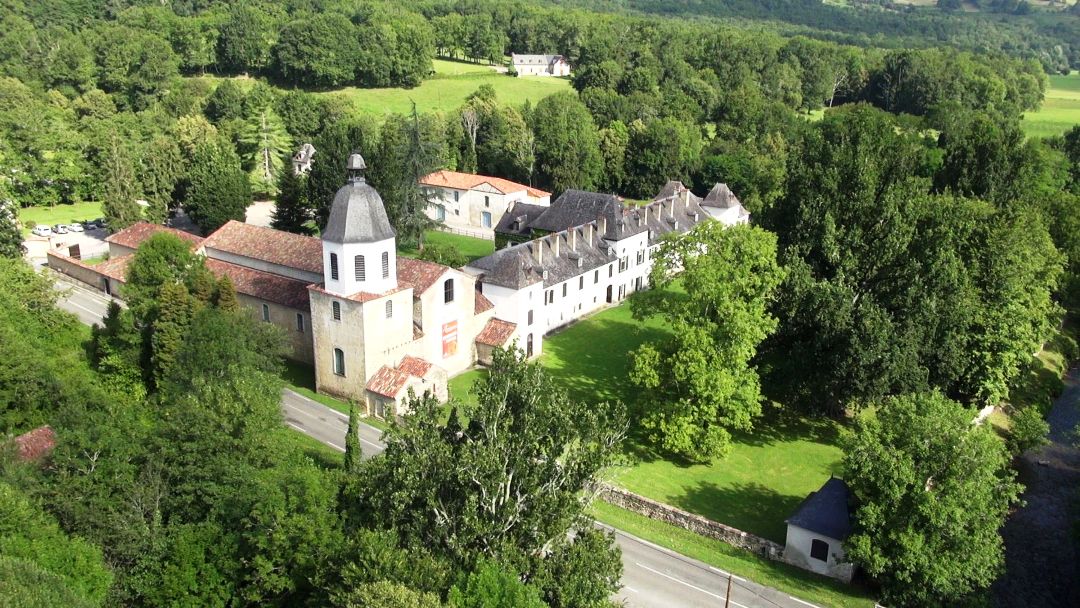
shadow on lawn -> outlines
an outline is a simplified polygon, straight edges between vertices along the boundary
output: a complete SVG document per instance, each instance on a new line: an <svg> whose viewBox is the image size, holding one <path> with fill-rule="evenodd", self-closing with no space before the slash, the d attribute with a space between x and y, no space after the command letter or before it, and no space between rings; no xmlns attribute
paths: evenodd
<svg viewBox="0 0 1080 608"><path fill-rule="evenodd" d="M710 482L699 482L696 486L688 488L685 493L671 501L675 506L747 532L758 535L783 544L786 536L785 519L793 513L804 497L783 495L759 483L737 483L723 487Z"/></svg>

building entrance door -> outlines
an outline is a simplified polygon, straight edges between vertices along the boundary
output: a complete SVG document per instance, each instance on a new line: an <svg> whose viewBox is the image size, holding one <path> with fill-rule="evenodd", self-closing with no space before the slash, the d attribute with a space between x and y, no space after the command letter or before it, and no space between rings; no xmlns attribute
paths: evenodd
<svg viewBox="0 0 1080 608"><path fill-rule="evenodd" d="M607 288L606 295L606 302L610 304L611 303L613 302L613 288L610 284Z"/></svg>

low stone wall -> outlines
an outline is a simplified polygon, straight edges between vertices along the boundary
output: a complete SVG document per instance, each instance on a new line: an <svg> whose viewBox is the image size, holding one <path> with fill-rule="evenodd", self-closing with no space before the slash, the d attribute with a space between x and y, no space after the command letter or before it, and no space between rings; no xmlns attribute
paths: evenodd
<svg viewBox="0 0 1080 608"><path fill-rule="evenodd" d="M653 500L636 494L624 489L605 484L599 488L599 496L608 502L641 515L685 529L706 537L716 539L751 552L774 561L783 561L783 546L775 542Z"/></svg>
<svg viewBox="0 0 1080 608"><path fill-rule="evenodd" d="M71 257L50 250L47 254L47 264L50 269L68 276L86 284L96 290L103 290L103 281L105 277L91 266Z"/></svg>

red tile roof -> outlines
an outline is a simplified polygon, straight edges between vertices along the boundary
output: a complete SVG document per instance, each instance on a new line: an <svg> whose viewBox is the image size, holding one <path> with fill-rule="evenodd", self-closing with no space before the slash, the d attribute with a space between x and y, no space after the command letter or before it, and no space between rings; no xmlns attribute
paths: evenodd
<svg viewBox="0 0 1080 608"><path fill-rule="evenodd" d="M529 196L537 198L549 197L550 193L502 178L443 170L432 173L420 179L421 184L426 185L452 188L462 190L470 190L482 184L487 183L503 194L526 190Z"/></svg>
<svg viewBox="0 0 1080 608"><path fill-rule="evenodd" d="M474 311L474 315L478 315L493 308L494 304L480 291L476 291L475 296Z"/></svg>
<svg viewBox="0 0 1080 608"><path fill-rule="evenodd" d="M399 370L408 374L422 379L428 371L432 368L432 364L421 358L406 355L398 366Z"/></svg>
<svg viewBox="0 0 1080 608"><path fill-rule="evenodd" d="M400 284L397 288L379 294L367 292L359 292L346 296L330 292L325 289L323 284L314 284L307 287L309 291L314 291L329 296L353 301L363 303L381 298L401 291L408 286Z"/></svg>
<svg viewBox="0 0 1080 608"><path fill-rule="evenodd" d="M418 297L422 293L426 291L446 272L451 268L431 262L397 256L397 278L400 285L414 288L414 297Z"/></svg>
<svg viewBox="0 0 1080 608"><path fill-rule="evenodd" d="M197 246L203 241L201 237L176 229L156 224L140 221L107 237L105 241L136 250L143 242L155 234L163 232L173 234L188 242L193 246Z"/></svg>
<svg viewBox="0 0 1080 608"><path fill-rule="evenodd" d="M229 277L238 293L304 311L309 309L308 283L261 271L213 259L207 258L205 262L208 269L218 277L225 275Z"/></svg>
<svg viewBox="0 0 1080 608"><path fill-rule="evenodd" d="M410 376L408 373L384 365L369 379L366 385L366 389L376 394L391 398L395 398L405 386Z"/></svg>
<svg viewBox="0 0 1080 608"><path fill-rule="evenodd" d="M232 220L207 237L202 243L204 247L226 252L283 266L321 274L323 270L322 243L318 238L290 233L269 228L256 226Z"/></svg>
<svg viewBox="0 0 1080 608"><path fill-rule="evenodd" d="M19 459L25 462L37 460L50 453L56 445L56 440L55 433L50 426L46 425L13 438L18 448L18 455Z"/></svg>
<svg viewBox="0 0 1080 608"><path fill-rule="evenodd" d="M127 270L134 256L130 255L126 255L110 259L95 265L87 265L87 267L105 276L121 282L126 282L126 276Z"/></svg>
<svg viewBox="0 0 1080 608"><path fill-rule="evenodd" d="M513 335L516 329L516 324L495 318L491 318L474 340L478 343L491 346L504 346Z"/></svg>

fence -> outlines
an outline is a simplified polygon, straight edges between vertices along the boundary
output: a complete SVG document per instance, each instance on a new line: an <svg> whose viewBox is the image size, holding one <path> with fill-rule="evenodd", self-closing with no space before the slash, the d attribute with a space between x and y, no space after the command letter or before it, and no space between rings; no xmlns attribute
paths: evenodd
<svg viewBox="0 0 1080 608"><path fill-rule="evenodd" d="M439 225L435 228L440 231L458 235L487 240L494 241L495 237L493 230L475 229L459 228L443 225Z"/></svg>

